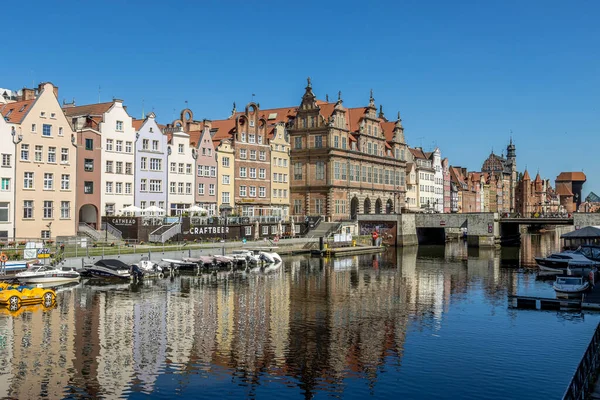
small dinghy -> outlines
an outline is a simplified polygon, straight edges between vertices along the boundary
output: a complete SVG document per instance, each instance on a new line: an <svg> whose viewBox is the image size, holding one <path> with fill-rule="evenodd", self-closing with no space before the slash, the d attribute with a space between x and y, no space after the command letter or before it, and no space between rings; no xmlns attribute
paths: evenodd
<svg viewBox="0 0 600 400"><path fill-rule="evenodd" d="M584 277L580 276L558 276L555 281L553 285L557 297L567 298L572 297L579 297L589 288L589 284Z"/></svg>

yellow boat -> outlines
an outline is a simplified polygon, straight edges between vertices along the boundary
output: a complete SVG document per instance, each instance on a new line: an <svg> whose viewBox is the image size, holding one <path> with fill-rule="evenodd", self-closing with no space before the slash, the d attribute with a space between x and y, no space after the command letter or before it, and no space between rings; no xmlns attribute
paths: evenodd
<svg viewBox="0 0 600 400"><path fill-rule="evenodd" d="M2 285L0 288L0 306L8 306L10 310L14 311L25 305L40 304L42 303L47 306L51 306L56 300L56 294L54 290L45 288L38 288L29 286L7 285Z"/></svg>

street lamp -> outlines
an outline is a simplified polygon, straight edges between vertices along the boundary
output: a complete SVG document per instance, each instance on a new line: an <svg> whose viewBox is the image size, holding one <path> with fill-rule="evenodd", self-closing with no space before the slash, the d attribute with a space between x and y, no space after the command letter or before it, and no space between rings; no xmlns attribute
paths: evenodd
<svg viewBox="0 0 600 400"><path fill-rule="evenodd" d="M16 169L17 149L17 145L22 142L23 136L20 132L17 136L15 127L13 126L11 130L12 141L15 149L14 155L13 178L13 185L12 189L13 193L13 217L12 215L13 223L13 241L17 242L16 241L16 178Z"/></svg>

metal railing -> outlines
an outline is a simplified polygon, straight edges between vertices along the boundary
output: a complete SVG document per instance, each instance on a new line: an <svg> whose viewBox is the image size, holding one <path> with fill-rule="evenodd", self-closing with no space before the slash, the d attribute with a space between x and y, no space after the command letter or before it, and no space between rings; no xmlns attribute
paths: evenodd
<svg viewBox="0 0 600 400"><path fill-rule="evenodd" d="M91 238L95 240L99 240L102 238L102 234L88 224L84 222L80 222L78 231L83 233L87 235Z"/></svg>
<svg viewBox="0 0 600 400"><path fill-rule="evenodd" d="M122 232L118 229L109 223L108 222L104 222L106 223L103 223L104 229L107 230L108 233L119 240L122 240Z"/></svg>
<svg viewBox="0 0 600 400"><path fill-rule="evenodd" d="M563 400L580 399L585 399L593 381L600 364L600 323L599 323L589 344L563 396Z"/></svg>
<svg viewBox="0 0 600 400"><path fill-rule="evenodd" d="M154 233L163 229L164 229L164 226L152 232L149 236L149 241L157 243L164 243L172 237L177 234L181 233L181 227L182 227L181 223L175 223L168 228L164 231L160 233Z"/></svg>

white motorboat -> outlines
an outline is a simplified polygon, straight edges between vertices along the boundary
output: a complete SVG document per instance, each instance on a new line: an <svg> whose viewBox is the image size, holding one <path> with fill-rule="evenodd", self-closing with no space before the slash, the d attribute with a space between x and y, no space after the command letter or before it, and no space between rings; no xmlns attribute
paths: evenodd
<svg viewBox="0 0 600 400"><path fill-rule="evenodd" d="M85 265L81 271L81 275L96 278L102 278L109 279L113 278L118 279L125 279L129 280L131 277L130 266L117 259L101 259L92 264Z"/></svg>
<svg viewBox="0 0 600 400"><path fill-rule="evenodd" d="M226 256L232 257L237 263L248 263L255 264L259 262L260 260L258 253L254 253L253 251L245 249L240 250L234 250Z"/></svg>
<svg viewBox="0 0 600 400"><path fill-rule="evenodd" d="M61 283L78 281L80 278L80 274L76 271L68 268L58 269L49 265L31 264L27 270L16 274L15 276L20 283L35 283L39 284L50 283Z"/></svg>
<svg viewBox="0 0 600 400"><path fill-rule="evenodd" d="M253 252L258 258L260 262L271 263L275 263L282 262L282 260L278 253L274 252L272 247L256 247L248 250Z"/></svg>
<svg viewBox="0 0 600 400"><path fill-rule="evenodd" d="M162 259L161 262L165 264L169 268L173 271L195 271L199 268L199 264L195 261L188 261L172 259Z"/></svg>
<svg viewBox="0 0 600 400"><path fill-rule="evenodd" d="M589 288L589 284L584 277L580 276L558 276L553 286L556 293L557 297L572 297L579 296Z"/></svg>
<svg viewBox="0 0 600 400"><path fill-rule="evenodd" d="M558 253L554 253L545 258L537 257L535 259L538 266L542 271L563 272L567 270L567 268L576 269L584 269L586 268L591 269L600 267L600 262L589 259L585 255L578 251L565 251Z"/></svg>
<svg viewBox="0 0 600 400"><path fill-rule="evenodd" d="M137 263L131 266L131 271L133 276L138 278L148 278L157 277L161 278L164 277L163 271L163 267L156 263L146 258L141 260Z"/></svg>
<svg viewBox="0 0 600 400"><path fill-rule="evenodd" d="M280 260L279 262L271 263L268 265L264 267L263 272L266 273L271 273L280 270L281 267L283 263Z"/></svg>

